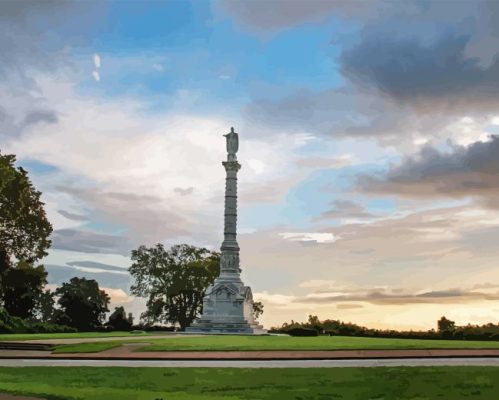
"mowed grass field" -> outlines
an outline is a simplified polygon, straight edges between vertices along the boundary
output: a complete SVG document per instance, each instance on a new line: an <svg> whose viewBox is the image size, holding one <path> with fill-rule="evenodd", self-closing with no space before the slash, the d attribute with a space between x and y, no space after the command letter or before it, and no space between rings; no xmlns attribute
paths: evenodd
<svg viewBox="0 0 499 400"><path fill-rule="evenodd" d="M452 400L469 399L496 400L499 392L499 367L429 367L325 368L270 368L266 369L218 368L145 368L99 367L23 367L19 368L0 368L0 391L23 395L39 396L48 399L125 400L217 400L221 399L234 400L382 400Z"/></svg>
<svg viewBox="0 0 499 400"><path fill-rule="evenodd" d="M96 352L115 347L127 342L147 342L144 347L140 347L135 351L239 351L278 350L327 350L384 349L499 349L499 341L469 341L447 340L399 339L334 336L304 337L274 336L249 336L227 335L207 336L173 336L162 339L148 339L144 337L133 340L125 340L94 343L87 343L64 345L59 346L54 350L59 353L84 352Z"/></svg>

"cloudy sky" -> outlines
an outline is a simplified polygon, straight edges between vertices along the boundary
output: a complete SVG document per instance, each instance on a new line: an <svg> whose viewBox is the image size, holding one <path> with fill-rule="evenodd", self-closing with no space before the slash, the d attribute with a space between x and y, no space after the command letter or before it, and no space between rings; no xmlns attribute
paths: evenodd
<svg viewBox="0 0 499 400"><path fill-rule="evenodd" d="M112 295L113 305L121 304L138 315L144 302L129 295L130 251L140 245L187 243L217 249L222 241L225 135L233 125L240 134L239 240L244 281L252 286L255 297L266 305L262 321L267 328L291 319L302 321L310 314L377 327L429 329L442 314L461 324L499 321L499 136L499 35L499 1L235 1L81 2L1 0L0 9L0 151L15 154L43 195L48 216L54 227L53 246L45 262L52 287L76 275L95 279Z"/></svg>

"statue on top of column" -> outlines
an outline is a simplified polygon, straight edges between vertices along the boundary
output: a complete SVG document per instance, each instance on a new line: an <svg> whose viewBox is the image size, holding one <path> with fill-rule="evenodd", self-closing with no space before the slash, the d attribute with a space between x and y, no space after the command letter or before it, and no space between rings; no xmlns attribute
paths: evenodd
<svg viewBox="0 0 499 400"><path fill-rule="evenodd" d="M238 150L238 134L235 132L233 127L231 127L231 132L222 136L226 137L227 145L228 161L236 161L237 159L236 154Z"/></svg>

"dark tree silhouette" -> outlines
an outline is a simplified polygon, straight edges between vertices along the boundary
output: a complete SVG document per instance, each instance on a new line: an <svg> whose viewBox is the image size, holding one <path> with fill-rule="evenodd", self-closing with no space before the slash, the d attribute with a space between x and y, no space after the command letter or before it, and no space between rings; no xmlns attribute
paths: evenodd
<svg viewBox="0 0 499 400"><path fill-rule="evenodd" d="M253 312L255 319L258 319L259 316L263 314L264 308L264 306L262 302L253 302Z"/></svg>
<svg viewBox="0 0 499 400"><path fill-rule="evenodd" d="M3 278L3 291L1 298L3 302L3 306L10 315L26 319L34 319L40 310L44 287L47 282L47 273L43 266L34 267L26 261L19 261L15 267L8 268L4 273Z"/></svg>
<svg viewBox="0 0 499 400"><path fill-rule="evenodd" d="M444 316L443 316L438 320L437 325L438 323L438 331L441 332L449 332L454 330L456 326L455 327L455 322L448 319Z"/></svg>
<svg viewBox="0 0 499 400"><path fill-rule="evenodd" d="M189 326L202 310L202 302L205 291L219 274L220 255L204 248L199 248L185 244L172 246L170 250L166 250L163 245L158 244L154 247L149 248L142 246L132 252L132 258L133 263L129 270L135 282L131 288L132 294L148 298L146 312L142 314L143 318L150 322L160 322L178 324L182 330Z"/></svg>
<svg viewBox="0 0 499 400"><path fill-rule="evenodd" d="M124 307L120 306L121 307L116 307L109 317L107 324L115 330L128 330L131 328L132 324L127 317Z"/></svg>
<svg viewBox="0 0 499 400"><path fill-rule="evenodd" d="M55 302L54 293L47 289L47 290L41 292L39 297L38 297L36 310L35 319L41 322L53 322L55 314L55 307L54 309Z"/></svg>
<svg viewBox="0 0 499 400"><path fill-rule="evenodd" d="M62 286L56 289L55 294L59 297L58 302L60 309L57 310L55 319L58 323L74 327L82 331L95 329L95 327L101 326L105 318L105 313L109 311L108 307L110 299L108 295L104 291L99 289L98 283L94 280L88 280L84 278L75 277L70 279L69 283L65 282Z"/></svg>

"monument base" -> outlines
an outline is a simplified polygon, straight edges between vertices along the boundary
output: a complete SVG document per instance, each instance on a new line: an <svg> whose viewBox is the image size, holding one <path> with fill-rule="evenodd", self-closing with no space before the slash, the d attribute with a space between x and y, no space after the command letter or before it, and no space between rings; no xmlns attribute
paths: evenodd
<svg viewBox="0 0 499 400"><path fill-rule="evenodd" d="M237 273L232 276L222 275L215 280L214 284L207 289L203 302L203 315L185 330L189 333L206 333L217 334L221 333L244 334L266 334L266 330L255 321L253 314L253 304L252 293L250 287L244 286L238 275Z"/></svg>

